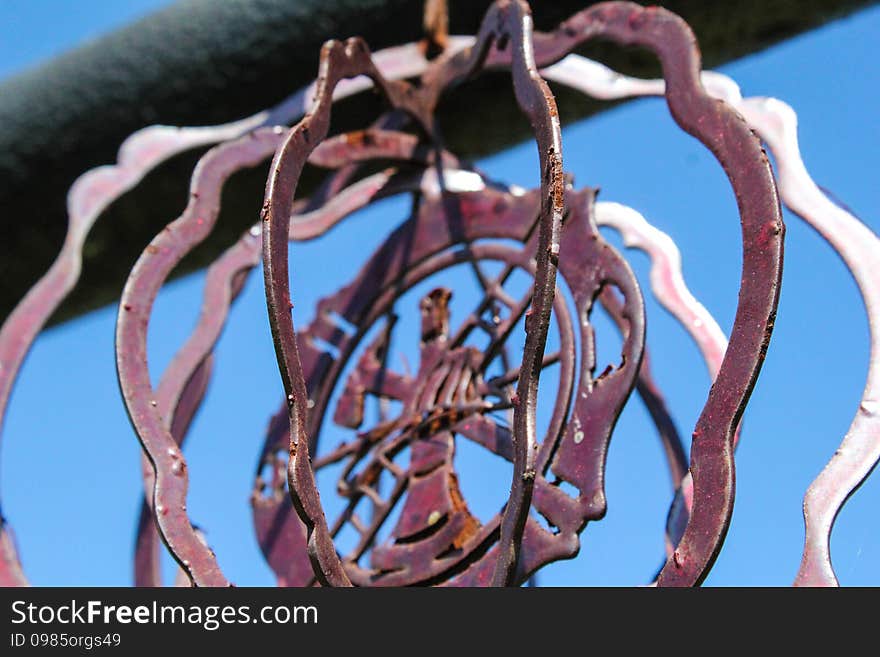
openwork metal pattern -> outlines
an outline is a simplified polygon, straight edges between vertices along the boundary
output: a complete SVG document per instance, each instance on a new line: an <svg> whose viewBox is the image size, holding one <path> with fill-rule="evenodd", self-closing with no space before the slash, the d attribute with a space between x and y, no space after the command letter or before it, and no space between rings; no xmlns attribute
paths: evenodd
<svg viewBox="0 0 880 657"><path fill-rule="evenodd" d="M856 218L827 198L812 181L798 153L795 112L779 100L743 98L733 80L701 69L695 38L685 22L667 10L609 1L585 8L550 33L533 32L528 4L519 0L496 0L475 37L448 36L442 3L427 3L427 40L374 53L358 38L325 43L316 82L270 110L224 126L191 128L148 127L125 141L116 164L85 173L69 191L69 235L57 260L0 329L0 423L21 364L34 339L77 280L85 237L104 209L168 157L214 143L193 171L188 206L143 249L120 299L116 338L117 369L123 398L142 449L144 494L134 556L135 584L159 586L161 543L180 565L179 580L198 586L230 585L215 555L187 512L188 467L183 445L212 375L215 346L247 278L261 265L284 402L267 425L251 492L253 525L262 554L281 586L521 585L548 563L576 555L582 530L605 515L605 459L616 422L634 391L644 400L661 439L675 495L666 523L666 560L654 583L662 587L702 583L722 547L733 508L739 423L770 342L780 290L784 232L777 181L761 142L774 154L782 202L821 233L848 265L864 298L872 331L871 367L860 408L843 443L805 497L806 542L797 584L836 585L828 544L835 515L880 459L876 319L880 298L874 271L880 264L877 237ZM729 339L684 282L679 251L672 239L630 207L596 200L593 188L576 189L564 170L562 138L555 100L545 78L603 100L662 94L676 123L710 150L724 170L736 197L742 232L742 270L736 315ZM532 190L500 184L445 150L433 117L444 90L486 70L509 71L517 103L532 127L541 167ZM199 319L154 387L147 356L147 333L155 300L177 264L211 234L219 218L223 186L233 173L271 161L261 219L208 268ZM599 234L599 225L617 230L626 246L646 252L651 261L650 290L695 342L713 382L692 435L690 460L651 371L645 344L645 308L641 288L625 259ZM313 321L295 330L291 309L303 272L291 279L289 257L297 254L296 242L318 238L381 198L411 195L412 212L365 261L355 279L319 301ZM459 484L454 455L464 440L512 466L507 503L486 521L473 514ZM634 80L570 52L594 37L647 48L661 61L664 80ZM334 102L373 86L382 94L389 112L359 131L329 136ZM600 305L623 336L619 363L598 373L592 312ZM432 281L461 265L471 270L479 290L477 304L462 316L451 303L458 291ZM6 520L0 528L0 585L27 585ZM296 197L305 164L328 171L325 181L309 199ZM556 371L546 422L538 419L539 387L548 368ZM409 340L418 345L414 368L394 368L394 346ZM402 317L418 312L418 335L404 335ZM331 423L352 436L340 444L327 444ZM335 489L318 491L323 473L333 473ZM329 513L328 493L339 497L338 512Z"/></svg>

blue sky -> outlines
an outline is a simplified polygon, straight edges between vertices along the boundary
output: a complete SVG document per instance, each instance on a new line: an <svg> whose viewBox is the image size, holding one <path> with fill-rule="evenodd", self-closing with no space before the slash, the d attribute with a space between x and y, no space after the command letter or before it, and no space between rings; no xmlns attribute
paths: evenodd
<svg viewBox="0 0 880 657"><path fill-rule="evenodd" d="M139 492L139 448L117 391L113 350L116 307L108 307L50 330L39 338L23 370L7 416L0 469L3 510L15 528L29 578L40 585L124 585L130 583L131 554ZM801 503L804 490L836 448L857 407L867 370L867 326L857 290L841 262L816 234L796 218L789 215L780 313L764 370L747 411L742 443L737 458L737 500L730 534L707 584L788 585L797 570L803 538ZM630 103L564 128L565 164L579 185L600 186L600 198L632 205L673 236L682 251L687 282L727 332L732 322L739 279L739 230L734 199L722 171L703 147L675 127L662 101L650 99ZM790 103L799 114L802 153L814 177L878 231L879 74L874 43L880 28L880 8L874 7L720 69L739 81L746 95L773 95ZM273 583L254 542L247 501L265 422L279 402L281 389L266 319L261 274L255 271L237 304L217 351L216 374L203 409L192 428L186 452L191 472L189 512L206 533L226 574L239 585ZM540 583L557 585L638 584L648 581L661 561L663 522L671 493L658 442L640 402L634 399L625 411L611 445L608 464L608 516L584 531L580 556L542 570ZM91 1L65 2L6 0L0 4L0 78L168 3L145 0L124 3ZM382 231L404 217L407 205L398 198L362 214L324 238L291 248L297 324L306 324L316 301L351 279L365 255L380 242ZM690 434L708 390L708 377L694 345L646 291L648 338L654 369L683 435ZM836 569L843 585L880 585L880 532L876 523L880 484L876 474L849 502L838 519L832 545ZM195 273L169 285L158 301L150 333L151 371L160 372L195 320L204 276ZM458 456L464 490L477 514L493 512L509 487L509 468L463 445ZM537 180L535 147L528 142L480 162L495 178L529 187ZM597 319L600 366L614 357L616 336L602 317ZM642 254L625 252L645 288L648 263ZM465 284L462 272L452 272L445 282ZM403 300L413 305L421 288ZM326 253L339 254L330 266Z"/></svg>
<svg viewBox="0 0 880 657"><path fill-rule="evenodd" d="M24 68L29 67L130 22L150 12L172 4L172 0L128 0L121 2L110 0L3 0L0 4L0 29L2 36L0 43L0 78L4 78Z"/></svg>

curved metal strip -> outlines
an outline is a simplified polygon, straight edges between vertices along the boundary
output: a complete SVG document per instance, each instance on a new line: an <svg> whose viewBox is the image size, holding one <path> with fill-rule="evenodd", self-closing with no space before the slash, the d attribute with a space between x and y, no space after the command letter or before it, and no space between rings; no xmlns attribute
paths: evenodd
<svg viewBox="0 0 880 657"><path fill-rule="evenodd" d="M657 53L663 67L668 105L676 122L710 149L722 165L734 189L740 213L743 236L743 269L738 306L728 350L695 430L691 454L691 470L694 480L694 508L680 545L663 568L657 581L662 585L684 585L700 583L714 561L729 525L734 493L733 437L745 404L751 392L768 345L778 300L782 261L783 223L773 175L759 142L740 115L725 104L711 98L699 82L699 55L693 34L683 20L668 11L621 2L595 4L561 24L553 33L535 35L536 60L543 66L553 64L586 39L601 36L628 45L641 45ZM495 51L490 59L504 61L508 55Z"/></svg>
<svg viewBox="0 0 880 657"><path fill-rule="evenodd" d="M123 396L133 425L155 472L154 509L159 529L166 544L183 569L197 586L224 586L228 584L220 570L213 553L196 534L186 512L187 471L185 461L160 411L150 379L146 356L146 333L154 299L170 273L185 255L209 234L217 218L222 184L234 172L264 161L278 144L283 133L281 129L261 129L243 138L214 148L200 160L193 177L189 204L183 214L158 234L137 261L123 291L117 324L117 367Z"/></svg>
<svg viewBox="0 0 880 657"><path fill-rule="evenodd" d="M210 372L213 349L225 324L231 304L241 291L249 271L259 262L260 245L259 236L249 232L208 269L200 315L196 326L184 345L179 349L163 374L156 391L157 407L166 427L174 438L178 446L182 447L190 424L203 398ZM153 555L157 554L159 537L152 515L152 493L156 477L149 461L145 455L143 464L145 495L140 515L135 556L135 586L162 586L162 580Z"/></svg>
<svg viewBox="0 0 880 657"><path fill-rule="evenodd" d="M787 206L815 229L841 257L853 276L865 305L870 333L870 351L868 375L857 412L839 447L823 470L810 486L804 498L805 546L795 585L814 585L834 586L838 584L831 562L830 537L834 521L842 505L870 474L880 459L880 318L880 281L877 274L880 269L880 242L876 234L854 216L830 200L812 180L800 156L797 140L797 120L794 111L786 104L775 99L749 98L739 105L746 118L773 152L778 170L782 197Z"/></svg>
<svg viewBox="0 0 880 657"><path fill-rule="evenodd" d="M737 84L728 77L714 72L705 72L704 81L710 92L732 104L741 112L773 154L778 172L780 193L785 205L819 233L841 258L856 282L866 310L870 335L870 351L868 372L858 410L839 447L821 473L811 484L804 497L805 542L801 563L794 582L795 586L837 586L838 582L831 563L830 538L835 519L843 505L873 471L880 459L880 322L880 281L877 276L880 265L880 240L875 233L851 213L830 199L814 182L801 157L797 134L797 115L789 105L775 98L743 98Z"/></svg>
<svg viewBox="0 0 880 657"><path fill-rule="evenodd" d="M835 518L845 501L871 473L880 458L880 421L876 410L880 393L880 337L877 318L880 311L880 290L875 273L880 267L880 245L876 234L851 213L832 201L813 181L801 157L797 135L797 117L793 109L782 101L772 98L743 98L738 86L729 76L706 70L701 77L706 91L736 108L771 151L775 159L781 200L789 209L814 228L840 256L852 274L865 304L870 332L869 370L858 411L834 456L807 491L804 503L806 532L804 552L795 585L837 585L830 557L830 536ZM637 95L659 95L664 93L664 80L640 80L623 76L599 64L576 55L571 55L543 72L548 78L602 98L624 98ZM685 499L691 484L689 479L682 483ZM673 509L688 505L679 503Z"/></svg>
<svg viewBox="0 0 880 657"><path fill-rule="evenodd" d="M502 518L498 559L493 579L494 586L509 585L515 582L519 547L528 516L535 477L536 441L535 433L537 392L554 293L559 250L559 238L564 202L561 131L555 100L549 88L537 71L532 45L532 20L528 3L517 1L493 3L483 20L475 44L457 53L441 57L427 69L422 78L423 89L433 97L432 106L445 88L492 64L511 69L517 102L531 123L538 148L541 171L542 206L538 237L537 267L531 311L526 326L527 334L514 409L514 469L510 497ZM503 47L506 57L503 62L493 62L491 54Z"/></svg>
<svg viewBox="0 0 880 657"><path fill-rule="evenodd" d="M144 484L144 495L135 544L135 584L139 586L161 586L162 582L159 567L159 537L152 504L155 478L152 466L148 458L142 454L142 477ZM181 445L195 416L205 396L213 369L213 358L210 354L198 366L187 381L173 415L169 430L179 446Z"/></svg>
<svg viewBox="0 0 880 657"><path fill-rule="evenodd" d="M305 430L305 387L289 310L290 303L286 251L281 249L281 235L286 237L288 226L277 227L273 215L276 207L291 207L297 179L306 155L314 147L309 144L310 130L314 129L319 139L326 135L328 119L321 111L328 91L343 74L335 72L330 59L334 52L349 55L336 66L349 65L346 71L369 75L379 84L394 106L408 108L427 131L430 121L426 116L447 84L472 73L482 66L490 43L500 37L518 36L522 45L514 67L514 86L518 101L533 123L538 134L544 193L536 291L533 307L535 320L526 341L526 365L522 370L520 382L521 394L516 414L521 415L520 426L524 428L531 424L531 437L534 444L534 404L528 404L534 398L546 334L546 323L555 286L555 265L549 258L556 255L563 202L563 188L558 118L549 90L537 74L530 60L531 50L523 37L531 31L527 6L518 2L492 8L483 24L477 47L441 62L426 74L418 100L404 103L405 97L395 98L388 82L382 79L368 58L359 70L350 67L354 55L367 50L361 43L349 41L344 49L338 44L329 44L323 52L317 109L292 131L289 139L276 158L268 186L264 219L268 225L264 254L267 296L271 321L284 383L291 403L291 495L308 528L310 549L319 579L332 575L338 583L348 583L327 530L310 467L307 462L307 445L299 439ZM534 474L528 466L534 450L530 450L527 429L526 442L515 467L514 494L506 512L504 542L512 544L499 562L498 583L511 581L515 572L517 538L525 521ZM296 491L298 481L303 481L304 491ZM281 210L282 222L287 223L286 211ZM277 248L271 247L273 231ZM509 19L512 25L505 27L503 22Z"/></svg>
<svg viewBox="0 0 880 657"><path fill-rule="evenodd" d="M424 131L430 135L432 123L429 108L414 93L415 89L406 83L385 81L373 63L366 45L361 39L349 39L345 43L330 41L322 48L315 106L312 112L290 131L273 160L263 210L263 255L266 292L270 323L283 384L288 399L290 430L289 489L292 501L308 532L308 550L317 578L322 585L351 585L337 554L322 509L308 453L306 414L308 397L292 320L287 245L290 228L290 210L293 206L295 189L305 161L328 133L333 90L342 79L365 75L373 79L393 108L405 110L416 119Z"/></svg>

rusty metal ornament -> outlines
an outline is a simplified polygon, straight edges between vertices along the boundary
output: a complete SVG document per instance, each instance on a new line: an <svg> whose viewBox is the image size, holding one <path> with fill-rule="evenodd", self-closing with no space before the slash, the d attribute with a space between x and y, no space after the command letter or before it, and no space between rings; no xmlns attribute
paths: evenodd
<svg viewBox="0 0 880 657"><path fill-rule="evenodd" d="M123 397L144 451L145 502L141 511L135 560L135 582L159 586L158 550L160 537L180 565L179 581L201 586L229 585L212 551L186 514L187 464L180 448L211 376L214 346L248 273L262 260L270 322L287 402L270 423L252 496L255 529L265 557L282 585L519 585L546 563L576 554L582 529L605 514L604 466L612 428L635 386L646 403L662 438L678 494L668 527L668 560L657 579L660 585L697 584L705 577L724 539L733 504L736 429L770 339L781 275L783 226L772 172L756 138L731 106L711 98L700 82L699 53L687 24L666 10L619 2L600 3L573 16L552 33L533 33L526 2L499 0L489 9L477 37L449 37L443 15L432 16L430 41L443 52L430 64L424 57L428 42L372 55L360 39L329 43L322 49L318 81L270 111L217 128L150 129L122 147L119 165L90 172L71 189L69 236L57 261L0 330L0 424L15 375L33 338L76 280L82 241L103 208L171 153L223 140L198 162L186 210L147 245L124 286L117 326L117 365ZM659 55L666 79L659 84L676 122L714 152L734 186L743 227L743 270L738 309L729 345L712 318L683 286L676 246L629 209L595 202L592 190L575 191L563 178L561 136L555 101L540 73L570 84L578 76L571 49L593 36L646 47ZM540 158L540 190L506 189L464 170L434 135L433 111L445 89L484 69L510 69L517 101L532 124ZM209 268L199 322L153 389L147 360L146 334L154 299L177 263L211 232L218 216L222 185L236 171L259 164L274 155L261 221ZM694 432L689 473L677 433L644 357L644 309L638 285L625 262L598 234L597 222L620 229L626 244L650 253L654 291L691 333L717 377ZM355 281L320 302L314 322L293 331L287 241L316 238L371 201L401 192L415 192L414 212L369 260ZM844 453L813 488L802 582L831 581L827 536L841 499L868 471L879 443L853 424ZM447 289L437 288L421 300L420 363L416 372L396 375L387 364L394 328L395 302L411 287L457 264L471 265L484 294L482 303L457 326ZM459 490L453 460L457 440L471 440L514 465L509 501L488 524L477 521ZM326 139L333 100L372 85L382 93L398 117L363 131ZM605 306L624 335L621 365L597 375L589 316L596 300ZM552 418L542 438L537 435L537 388L542 369L559 364L560 378ZM336 487L347 509L327 523L314 474L335 463L346 464ZM355 439L312 459L335 388L343 390L331 420L356 432ZM5 520L0 525L0 583L26 584ZM294 201L297 180L306 161L335 171L312 199ZM367 396L396 400L404 410L372 427L364 426L363 405ZM504 344L523 317L527 333L520 367L508 362ZM611 94L658 93L657 81L633 81L616 76ZM534 279L530 293L516 299L504 290L506 278L517 269ZM361 538L352 553L339 555L334 539L344 525L353 527ZM402 165L358 178L360 163L394 159ZM491 346L483 354L466 343L473 331L488 332ZM559 332L560 351L544 354L552 314ZM484 259L505 263L501 276L490 280L480 270ZM759 125L762 116L729 93L728 100ZM418 136L395 131L402 114L414 121ZM395 507L401 512L387 539L377 539ZM512 408L512 427L501 426L490 414ZM458 173L477 177L473 190L453 181ZM493 358L503 361L503 375L487 374ZM290 130L282 124L310 108L304 119ZM385 472L394 482L384 493L376 481ZM359 502L372 509L367 521L356 513ZM385 322L369 344L362 344L367 332ZM395 79L421 74L417 85ZM826 530L809 533L812 517ZM398 462L403 451L411 453L408 466Z"/></svg>
<svg viewBox="0 0 880 657"><path fill-rule="evenodd" d="M258 470L252 501L258 540L281 585L309 583L313 577L309 564L295 556L304 553L304 530L294 517L285 490L286 451L282 446L287 439L286 406L272 420ZM694 303L703 315L708 315L688 292L682 280L676 249L669 250L670 239L649 226L636 213L615 204L597 204L596 218L600 224L611 225L624 232L630 245L648 249L655 262L653 277L657 291L669 294L664 301L675 312L690 318L689 309L680 310L681 303ZM316 346L323 343L337 354L341 345L328 342L320 337L314 341L309 327L299 333L300 348L306 362L305 368L309 391L309 412L310 435L318 437L326 402L314 400L326 397L330 355ZM657 422L660 433L669 452L674 484L678 484L687 467L676 431L643 360L639 376L639 391ZM322 318L316 321L322 335L329 335L326 323L333 317L351 327L349 322L331 308L327 299L320 304ZM349 457L354 445L348 444L334 451L335 457L322 456L312 462L318 472L338 458ZM343 197L351 191L356 202L342 204L354 211L370 200L369 196L358 193L359 183L339 193ZM424 194L437 197L442 189L424 185L432 170L428 169L422 175L421 186ZM620 304L615 300L613 316L625 334L627 328ZM375 537L378 526L366 529L362 520L354 519L358 531ZM381 502L375 490L366 488L376 506L392 505L393 501ZM377 357L367 362L372 369L368 379L379 377ZM464 172L446 169L450 183L461 180ZM607 287L599 297L608 310L612 310L607 299L614 299ZM332 533L337 534L348 520L342 518L333 523ZM336 487L341 490L352 489L343 476ZM391 373L383 370L384 386L391 386ZM397 399L402 398L403 385L392 386ZM545 364L565 357L558 354L545 358ZM334 329L331 340L336 340L343 334ZM477 277L483 288L490 287L485 279ZM485 187L478 181L473 192ZM387 359L387 345L380 347ZM340 371L337 365L334 371L333 381ZM294 215L293 227L299 223ZM677 294L668 293L668 286ZM437 518L447 519L438 512ZM398 184L394 190L403 191ZM418 188L414 180L409 183Z"/></svg>
<svg viewBox="0 0 880 657"><path fill-rule="evenodd" d="M341 557L345 573L354 585L396 585L434 583L474 585L491 583L498 562L501 513L482 526L469 511L460 493L452 463L456 435L479 444L500 457L512 460L512 432L488 417L487 411L514 404L513 396L499 386L516 381L519 367L493 378L483 376L489 361L528 309L533 292L520 299L510 297L502 287L514 268L534 274L540 192L515 195L492 189L424 198L413 217L398 228L363 268L354 281L318 304L316 319L296 335L306 384L309 435L318 438L330 395L355 348L371 326L394 314L396 299L414 285L451 266L472 260L498 260L505 264L496 280L487 281L483 299L454 333L449 328L448 292L440 288L423 300L422 361L417 372L407 377L381 365L391 337L384 331L367 347L345 384L333 417L335 423L359 430L356 438L313 460L313 470L346 461L336 489L348 501L345 510L327 527L332 539L349 522L362 538L350 554ZM561 241L560 272L571 291L576 308L569 310L560 294L554 303L560 334L560 351L544 358L543 366L562 360L558 396L548 430L538 450L534 505L553 531L528 518L521 543L522 557L514 582L519 584L545 563L577 553L577 535L588 521L605 514L602 476L609 431L634 385L644 339L643 307L637 286L625 262L599 237L592 216L592 191L567 192L568 216ZM279 458L287 441L287 408L281 409L270 424L252 499L258 538L281 584L304 586L316 581L306 555L307 528L294 517L284 490L285 457ZM624 293L627 330L620 369L595 377L591 327L586 317L599 290L614 284ZM375 427L362 427L365 394L401 402L400 416ZM377 545L376 536L396 503L404 507L389 539ZM464 344L470 331L491 331L487 356ZM481 319L493 300L499 300L510 314L494 326ZM384 497L374 486L381 471L391 472L394 483ZM482 242L491 239L513 239L524 244L522 250ZM575 334L583 346L580 366L573 362ZM409 467L395 463L395 456L409 448ZM335 317L359 329L354 336L343 331ZM573 484L580 494L572 499L559 484ZM366 521L355 510L363 500L370 510ZM369 567L358 565L369 549Z"/></svg>

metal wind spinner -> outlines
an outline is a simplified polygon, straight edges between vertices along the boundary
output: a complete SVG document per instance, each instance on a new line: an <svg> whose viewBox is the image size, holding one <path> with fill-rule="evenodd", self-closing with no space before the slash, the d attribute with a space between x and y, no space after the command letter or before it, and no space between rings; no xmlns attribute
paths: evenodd
<svg viewBox="0 0 880 657"><path fill-rule="evenodd" d="M533 33L528 5L520 0L497 0L475 37L448 37L437 19L431 40L442 52L429 62L417 44L372 53L359 38L324 44L317 81L275 108L232 124L205 128L147 128L125 141L117 164L85 173L69 191L69 234L58 260L6 321L0 333L0 421L18 370L34 338L78 278L82 243L102 210L166 158L196 146L216 143L193 171L189 204L145 249L129 276L120 302L116 346L119 381L132 423L144 450L144 502L136 541L135 578L138 585L159 585L159 543L165 543L188 582L201 587L229 585L215 556L186 511L188 465L181 448L212 373L214 344L247 277L261 263L285 403L270 423L258 460L251 500L256 539L280 586L519 585L546 564L578 553L580 532L605 515L604 461L616 421L634 390L643 398L659 431L677 491L667 522L667 556L655 582L660 586L695 585L704 579L722 546L733 508L738 424L769 344L778 303L784 232L779 199L822 234L847 263L864 298L872 328L869 380L850 432L805 497L806 543L796 584L836 585L828 543L838 509L880 459L874 323L880 294L872 268L880 265L877 237L855 217L827 199L810 178L798 155L794 113L779 100L742 97L734 82L716 73L702 72L694 36L684 21L666 10L617 1L589 6L549 33ZM678 251L672 240L628 207L596 201L593 189L576 189L565 174L557 106L545 78L602 99L664 94L675 122L705 145L722 165L736 196L742 227L742 272L736 316L729 340L683 282ZM540 159L540 184L530 191L499 184L443 149L432 115L445 89L485 70L509 70L518 105L531 124ZM218 217L223 184L233 173L273 158L261 219L209 268L200 320L154 389L147 360L146 335L154 300L175 266L211 233ZM625 259L599 235L599 225L610 226L652 259L651 290L696 340L714 382L692 436L690 464L648 367L643 294ZM356 278L319 302L313 322L297 330L293 325L288 243L321 235L376 199L410 193L413 212L365 262ZM453 455L464 440L513 465L507 504L485 523L472 512L458 482ZM665 80L629 79L570 52L593 37L648 48L661 60ZM389 112L361 131L329 136L333 102L371 86L383 95ZM456 291L438 285L408 306L406 293L458 265L470 268L481 291L478 305L462 316L450 305ZM624 336L620 364L597 373L591 315L598 303L608 312ZM5 520L0 535L0 585L27 584ZM537 405L542 372L551 366L559 372L547 423L539 428ZM309 200L296 198L297 183L306 163L329 171L324 184ZM335 467L340 513L327 514L315 477ZM417 344L418 361L410 371L396 371L391 354L401 338ZM351 432L339 446L321 444L330 422ZM401 315L418 312L418 335L398 336ZM338 536L353 529L355 542L343 550ZM384 411L377 419L364 412L374 399ZM772 150L778 169L775 177L761 144ZM531 281L523 290L510 289L518 274ZM525 327L522 351L510 346Z"/></svg>

